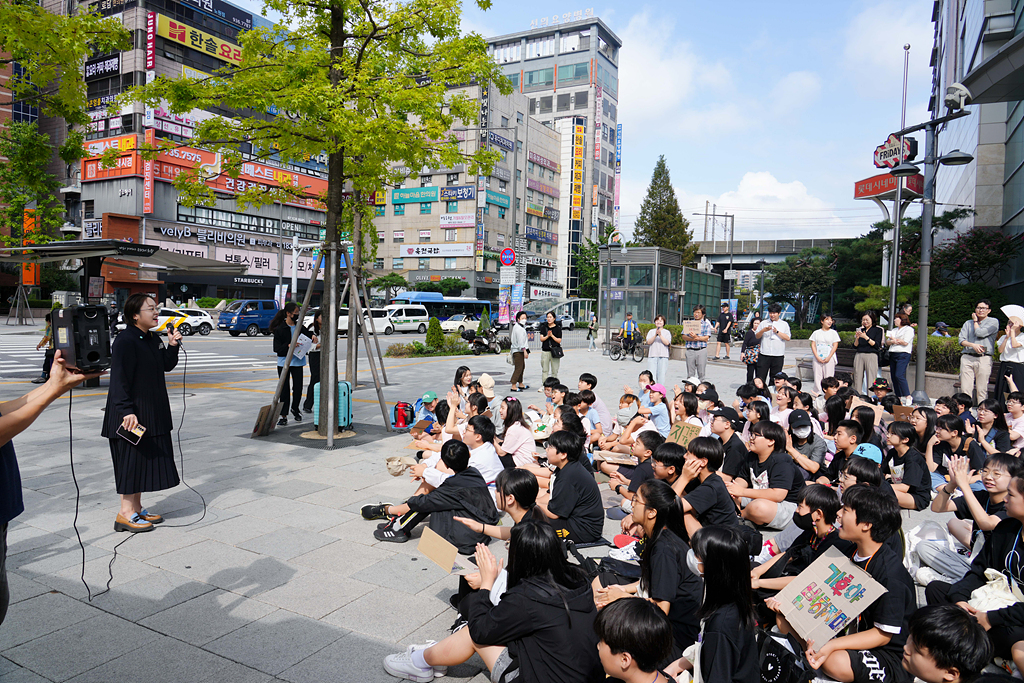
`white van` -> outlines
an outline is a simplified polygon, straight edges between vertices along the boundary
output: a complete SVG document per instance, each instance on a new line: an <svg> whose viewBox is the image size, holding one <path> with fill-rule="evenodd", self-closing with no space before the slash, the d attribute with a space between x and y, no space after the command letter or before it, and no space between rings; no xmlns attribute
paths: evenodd
<svg viewBox="0 0 1024 683"><path fill-rule="evenodd" d="M429 320L429 316L425 307L421 305L409 304L392 304L385 307L388 312L389 318L395 330L401 332L417 332L422 334L426 332Z"/></svg>
<svg viewBox="0 0 1024 683"><path fill-rule="evenodd" d="M373 318L374 324L372 329L379 333L390 335L396 330L389 318L389 311L381 308L372 308L369 311ZM342 307L339 309L338 330L339 335L347 334L348 326L348 307ZM314 314L310 313L304 320L304 326L312 328L314 318ZM363 324L367 325L367 330L372 332L367 319L367 311L364 310L364 320Z"/></svg>

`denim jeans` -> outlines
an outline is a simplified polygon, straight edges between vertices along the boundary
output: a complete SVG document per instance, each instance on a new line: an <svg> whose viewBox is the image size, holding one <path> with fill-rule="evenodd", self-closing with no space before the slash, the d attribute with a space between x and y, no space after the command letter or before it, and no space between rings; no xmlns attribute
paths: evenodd
<svg viewBox="0 0 1024 683"><path fill-rule="evenodd" d="M668 357L654 357L648 356L648 368L654 377L654 383L666 384Z"/></svg>
<svg viewBox="0 0 1024 683"><path fill-rule="evenodd" d="M901 397L910 396L911 392L906 378L906 374L912 353L890 353L890 369L893 387L896 396Z"/></svg>

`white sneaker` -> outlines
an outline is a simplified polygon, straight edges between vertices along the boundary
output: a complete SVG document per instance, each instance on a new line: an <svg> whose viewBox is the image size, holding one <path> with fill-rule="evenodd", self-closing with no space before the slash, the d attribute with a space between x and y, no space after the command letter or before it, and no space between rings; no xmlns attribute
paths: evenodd
<svg viewBox="0 0 1024 683"><path fill-rule="evenodd" d="M406 652L411 656L414 651L420 650L424 650L437 643L435 640L429 640L422 644L417 644L409 645ZM433 669L435 678L443 677L447 675L448 667L446 666L434 666Z"/></svg>
<svg viewBox="0 0 1024 683"><path fill-rule="evenodd" d="M608 552L608 556L619 561L640 561L635 551L637 541L635 541L621 548L612 549Z"/></svg>
<svg viewBox="0 0 1024 683"><path fill-rule="evenodd" d="M386 672L395 677L413 681L417 683L432 683L435 677L435 673L433 668L422 669L413 664L410 653L412 645L410 649L403 653L399 653L386 656L384 659L383 665Z"/></svg>
<svg viewBox="0 0 1024 683"><path fill-rule="evenodd" d="M921 566L915 574L915 579L918 584L922 586L926 586L931 582L938 580L944 580L945 577L930 567L926 566Z"/></svg>

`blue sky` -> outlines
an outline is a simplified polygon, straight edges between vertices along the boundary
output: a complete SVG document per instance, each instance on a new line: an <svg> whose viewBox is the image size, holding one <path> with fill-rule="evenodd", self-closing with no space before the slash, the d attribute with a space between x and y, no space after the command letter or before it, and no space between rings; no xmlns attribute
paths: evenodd
<svg viewBox="0 0 1024 683"><path fill-rule="evenodd" d="M854 182L878 172L870 160L875 147L900 126L904 43L911 43L907 125L925 120L931 75L928 63L932 45L931 0L804 1L632 2L495 0L490 11L479 11L473 2L466 2L462 27L489 37L528 29L532 19L590 8L621 38L619 120L623 125L623 179L622 224L628 234L659 154L665 154L681 207L687 214L704 209L706 199L736 215L736 240L805 237L843 237L860 235L882 215L873 203L852 200ZM689 215L698 239L703 237L704 218Z"/></svg>

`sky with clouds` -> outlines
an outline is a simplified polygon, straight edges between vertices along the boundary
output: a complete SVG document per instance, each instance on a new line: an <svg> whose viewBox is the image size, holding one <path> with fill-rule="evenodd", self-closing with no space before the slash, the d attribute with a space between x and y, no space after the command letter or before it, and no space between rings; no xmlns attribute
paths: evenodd
<svg viewBox="0 0 1024 683"><path fill-rule="evenodd" d="M623 124L622 226L629 234L659 155L665 155L681 208L688 214L704 210L706 200L735 215L736 239L847 237L863 234L882 215L874 203L852 199L854 182L877 173L871 161L873 149L900 126L904 45L910 43L907 125L926 120L931 73L928 63L933 43L932 0L853 0L767 2L760 0L628 2L623 0L497 0L484 12L470 0L464 3L463 28L489 37L528 29L532 19L590 8L622 39L619 70L619 122ZM697 239L703 238L704 218L690 215ZM257 9L251 0L238 3Z"/></svg>

